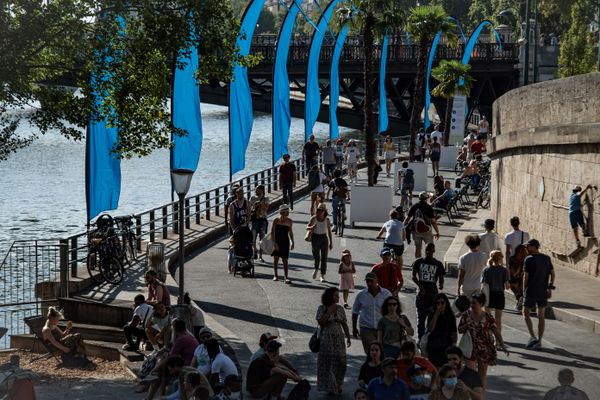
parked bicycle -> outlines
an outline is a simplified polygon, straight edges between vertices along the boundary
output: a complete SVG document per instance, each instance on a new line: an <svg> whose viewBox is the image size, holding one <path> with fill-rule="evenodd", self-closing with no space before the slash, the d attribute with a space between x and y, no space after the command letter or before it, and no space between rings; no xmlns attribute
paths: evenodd
<svg viewBox="0 0 600 400"><path fill-rule="evenodd" d="M123 256L124 262L131 266L137 262L136 239L136 235L132 228L134 224L133 220L135 219L135 215L129 215L127 216L122 216L114 217L113 219L116 224L117 229L116 233L120 240L121 246L123 250Z"/></svg>
<svg viewBox="0 0 600 400"><path fill-rule="evenodd" d="M96 229L89 233L88 254L86 261L89 276L97 283L102 283L106 281L114 285L118 284L122 281L124 273L124 269L122 261L124 251L113 227L115 222L109 214L103 214L96 220Z"/></svg>

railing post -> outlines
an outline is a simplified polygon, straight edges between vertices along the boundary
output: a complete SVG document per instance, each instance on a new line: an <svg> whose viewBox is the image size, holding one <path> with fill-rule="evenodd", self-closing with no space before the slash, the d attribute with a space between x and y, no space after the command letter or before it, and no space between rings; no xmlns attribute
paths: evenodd
<svg viewBox="0 0 600 400"><path fill-rule="evenodd" d="M273 190L276 191L278 190L279 178L278 174L277 167L273 167L272 182L273 186Z"/></svg>
<svg viewBox="0 0 600 400"><path fill-rule="evenodd" d="M265 184L265 174L264 170L260 172L260 184L263 185Z"/></svg>
<svg viewBox="0 0 600 400"><path fill-rule="evenodd" d="M149 214L150 221L149 222L149 230L150 230L149 234L149 238L150 242L154 242L155 240L155 212L153 209Z"/></svg>
<svg viewBox="0 0 600 400"><path fill-rule="evenodd" d="M185 227L186 229L190 229L190 203L189 199L185 199L184 203L185 207L184 211L185 217Z"/></svg>
<svg viewBox="0 0 600 400"><path fill-rule="evenodd" d="M197 195L194 197L195 201L195 218L196 224L198 224L199 225L201 221L201 214L200 199L200 195Z"/></svg>
<svg viewBox="0 0 600 400"><path fill-rule="evenodd" d="M249 200L251 196L252 192L251 180L252 178L253 177L250 176L246 177L246 191L245 189L246 194L246 198Z"/></svg>
<svg viewBox="0 0 600 400"><path fill-rule="evenodd" d="M136 251L141 251L142 233L142 222L141 215L136 215L135 217L136 231Z"/></svg>
<svg viewBox="0 0 600 400"><path fill-rule="evenodd" d="M210 197L210 192L206 192L205 197L205 218L206 220L210 220L211 218L211 214L210 210L211 206ZM198 213L199 211L199 203L198 205Z"/></svg>
<svg viewBox="0 0 600 400"><path fill-rule="evenodd" d="M162 209L162 238L167 240L168 236L168 206L163 206Z"/></svg>
<svg viewBox="0 0 600 400"><path fill-rule="evenodd" d="M59 253L60 271L59 294L60 297L69 297L69 289L68 291L69 283L68 250L68 239L61 239L59 243L60 243Z"/></svg>
<svg viewBox="0 0 600 400"><path fill-rule="evenodd" d="M174 235L179 233L178 219L179 211L179 204L178 202L174 202L173 204L172 202L172 212L171 217L172 215L172 221Z"/></svg>
<svg viewBox="0 0 600 400"><path fill-rule="evenodd" d="M71 240L70 247L71 245L70 258L71 276L73 277L77 277L78 250L78 244L77 237L72 237ZM69 244L67 240L65 240L65 241L67 248L67 253L68 251ZM87 254L86 255L86 261L87 259ZM86 251L87 253L87 248L86 247Z"/></svg>
<svg viewBox="0 0 600 400"><path fill-rule="evenodd" d="M271 193L272 191L273 183L273 179L272 170L276 168L274 166L271 170L271 168L267 170L267 189L268 193Z"/></svg>
<svg viewBox="0 0 600 400"><path fill-rule="evenodd" d="M218 187L215 191L215 215L218 216L220 215L220 190Z"/></svg>

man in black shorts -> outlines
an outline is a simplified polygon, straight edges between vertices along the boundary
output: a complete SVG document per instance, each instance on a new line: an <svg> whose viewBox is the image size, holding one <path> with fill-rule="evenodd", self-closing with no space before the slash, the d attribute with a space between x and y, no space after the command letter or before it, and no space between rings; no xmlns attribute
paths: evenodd
<svg viewBox="0 0 600 400"><path fill-rule="evenodd" d="M555 274L550 257L539 252L540 245L539 241L535 239L531 239L526 244L529 255L524 259L523 276L524 300L523 314L528 330L530 334L530 338L527 344L527 348L531 348L538 349L542 347L542 339L545 327L545 310L552 291L554 288ZM538 336L537 339L534 332L530 314L532 309L535 310L537 305L538 327Z"/></svg>
<svg viewBox="0 0 600 400"><path fill-rule="evenodd" d="M428 243L425 249L426 257L415 260L412 266L412 278L419 289L416 298L415 303L417 314L418 338L421 339L425 332L425 326L427 315L433 304L435 297L438 293L436 282L439 282L439 290L443 290L445 270L443 264L438 260L433 257L435 250L435 245L432 243Z"/></svg>

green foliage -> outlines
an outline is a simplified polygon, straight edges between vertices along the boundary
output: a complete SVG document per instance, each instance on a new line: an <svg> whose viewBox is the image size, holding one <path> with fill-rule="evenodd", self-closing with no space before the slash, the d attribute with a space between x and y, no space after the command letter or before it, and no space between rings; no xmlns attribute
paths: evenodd
<svg viewBox="0 0 600 400"><path fill-rule="evenodd" d="M575 2L571 9L571 20L569 29L562 38L560 47L559 66L558 73L559 77L564 77L593 72L596 60L595 45L598 38L589 32L589 24L591 20L589 13L589 9L590 2L582 2Z"/></svg>
<svg viewBox="0 0 600 400"><path fill-rule="evenodd" d="M171 125L168 99L173 72L177 53L192 46L198 47L200 63L196 78L203 83L213 79L228 81L232 78L232 64L252 65L257 59L239 57L236 43L239 25L228 2L216 0L137 0L133 2L90 0L16 0L0 9L0 131L3 139L0 159L36 136L17 137L16 131L23 113L9 111L26 109L38 102L43 106L26 115L41 134L55 128L68 138L79 140L90 117L95 119L106 117L110 124L119 128L119 141L113 150L121 157L144 156L156 149L170 146ZM90 81L91 75L109 77L95 90L106 95L104 102L96 106ZM64 90L56 85L64 81L78 91ZM123 19L124 33L117 16Z"/></svg>
<svg viewBox="0 0 600 400"><path fill-rule="evenodd" d="M457 26L455 22L448 18L448 14L445 11L442 6L436 5L430 6L420 6L411 9L406 25L406 29L420 45L424 48L428 49L437 33L441 31L448 41L452 43L456 43L456 38Z"/></svg>
<svg viewBox="0 0 600 400"><path fill-rule="evenodd" d="M438 66L432 69L432 76L438 81L438 85L432 90L432 95L448 99L454 98L455 93L458 91L467 95L471 92L474 80L470 74L471 64L464 65L458 60L441 60Z"/></svg>

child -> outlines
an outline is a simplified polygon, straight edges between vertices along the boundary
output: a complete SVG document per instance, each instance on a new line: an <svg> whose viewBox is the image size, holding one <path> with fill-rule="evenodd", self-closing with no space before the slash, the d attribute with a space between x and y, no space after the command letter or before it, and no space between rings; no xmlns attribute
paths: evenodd
<svg viewBox="0 0 600 400"><path fill-rule="evenodd" d="M342 251L340 266L339 264L340 283L339 290L343 292L344 308L351 309L347 302L350 289L354 289L354 274L356 274L355 264L352 262L351 255L350 251L346 249Z"/></svg>

